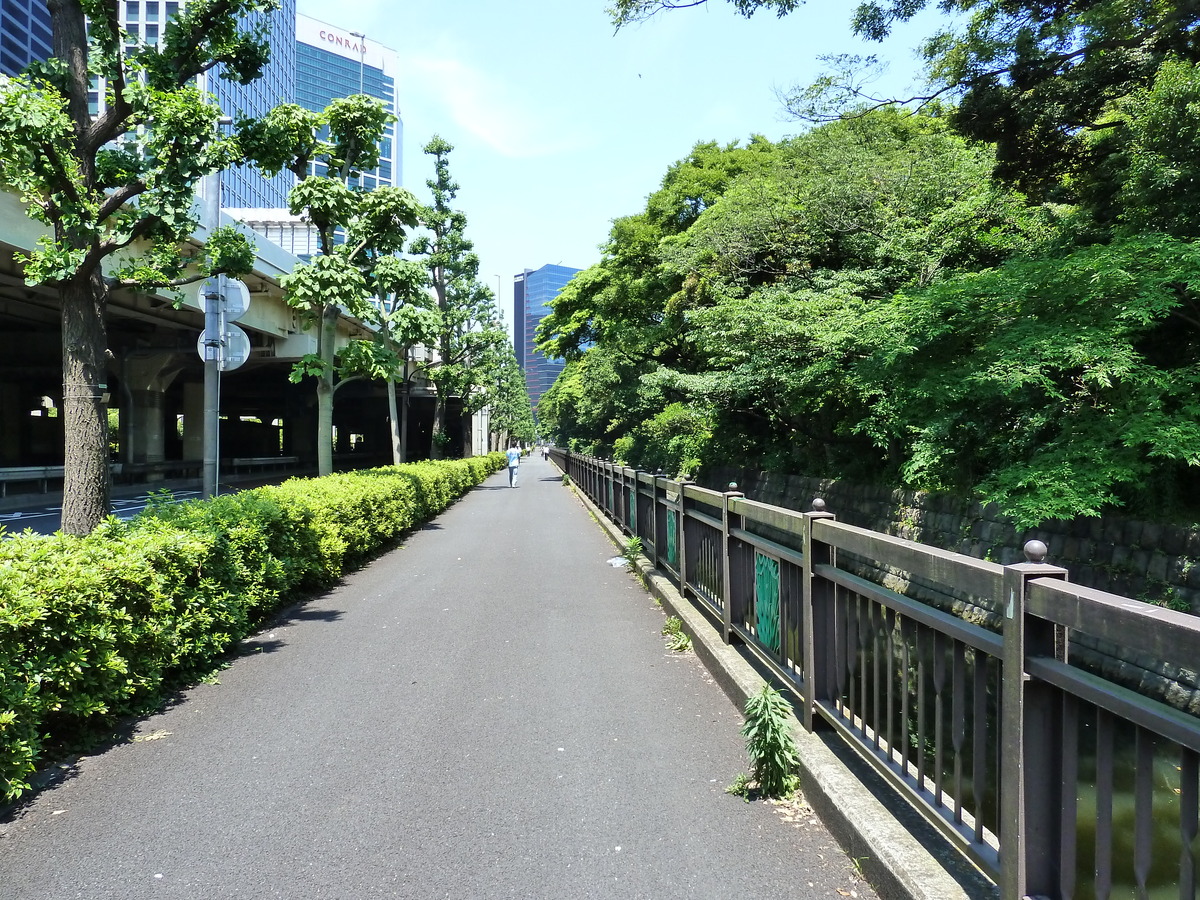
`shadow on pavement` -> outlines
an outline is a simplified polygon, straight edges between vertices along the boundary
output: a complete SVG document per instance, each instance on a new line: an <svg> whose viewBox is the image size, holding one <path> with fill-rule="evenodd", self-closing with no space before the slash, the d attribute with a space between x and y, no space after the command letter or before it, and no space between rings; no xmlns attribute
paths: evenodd
<svg viewBox="0 0 1200 900"><path fill-rule="evenodd" d="M301 620L316 621L335 622L341 619L345 613L341 610L302 610L289 616L289 620Z"/></svg>

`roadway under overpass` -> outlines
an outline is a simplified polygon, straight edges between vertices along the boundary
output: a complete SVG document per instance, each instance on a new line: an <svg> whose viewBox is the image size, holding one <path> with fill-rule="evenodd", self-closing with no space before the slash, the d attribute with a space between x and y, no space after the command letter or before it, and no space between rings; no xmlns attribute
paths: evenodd
<svg viewBox="0 0 1200 900"><path fill-rule="evenodd" d="M112 455L118 476L147 481L200 466L203 458L203 364L196 350L203 323L198 284L186 288L179 304L168 294L115 293L108 314L110 408L119 411ZM254 457L294 457L296 471L315 471L317 415L313 379L291 384L288 376L296 360L317 350L315 335L302 329L298 312L284 304L280 280L297 262L297 258L245 228L258 251L254 271L243 279L251 294L251 310L238 322L251 339L251 357L239 368L221 375L221 460ZM0 467L55 466L63 464L61 332L59 303L55 291L25 285L17 254L33 246L42 227L26 216L17 197L0 190ZM340 469L390 463L392 459L385 384L360 379L339 390L335 402L336 464ZM428 456L434 397L428 384L413 378L409 407L408 458ZM339 341L369 336L368 326L345 315L338 324ZM452 404L452 430L462 428ZM206 231L200 228L193 251L203 243Z"/></svg>

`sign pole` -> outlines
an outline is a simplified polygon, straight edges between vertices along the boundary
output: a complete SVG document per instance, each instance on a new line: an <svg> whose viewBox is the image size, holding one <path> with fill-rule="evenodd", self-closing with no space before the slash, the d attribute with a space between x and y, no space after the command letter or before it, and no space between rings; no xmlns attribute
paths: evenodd
<svg viewBox="0 0 1200 900"><path fill-rule="evenodd" d="M205 328L203 338L204 382L203 459L202 497L206 500L216 496L218 490L219 460L219 398L222 340L221 315L221 287L218 279L210 279L205 285Z"/></svg>

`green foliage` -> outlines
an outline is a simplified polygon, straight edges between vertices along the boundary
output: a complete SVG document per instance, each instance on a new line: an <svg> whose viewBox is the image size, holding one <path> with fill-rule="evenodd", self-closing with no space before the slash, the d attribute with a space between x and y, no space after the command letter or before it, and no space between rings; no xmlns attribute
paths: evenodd
<svg viewBox="0 0 1200 900"><path fill-rule="evenodd" d="M73 114L87 107L87 97L73 93L88 86L43 66L9 80L0 93L0 182L21 194L30 215L54 229L24 259L28 283L54 285L70 280L79 270L119 253L123 259L107 283L136 287L162 287L216 271L238 274L248 271L246 237L224 234L210 257L189 263L176 249L196 228L191 202L200 177L230 165L238 158L235 141L217 136L216 121L222 112L194 86L194 77L219 62L229 76L243 81L257 77L268 53L265 33L240 29L239 18L247 13L277 10L278 0L199 0L165 25L161 48L143 47L126 54L123 37L92 22L92 44L78 47L92 74L105 78L108 86L107 111L91 123L84 139L74 140ZM69 7L51 16L52 27L63 34L73 34Z"/></svg>
<svg viewBox="0 0 1200 900"><path fill-rule="evenodd" d="M742 797L745 802L750 802L752 795L752 780L748 774L743 772L738 774L732 783L725 788L726 793Z"/></svg>
<svg viewBox="0 0 1200 900"><path fill-rule="evenodd" d="M439 320L433 342L437 350L436 361L422 368L436 387L434 422L431 437L431 455L436 459L448 453L450 448L440 441L446 427L446 400L450 397L460 396L465 414L479 410L492 399L501 397L498 378L503 376L503 356L508 340L493 293L478 280L479 261L466 234L466 215L452 207L459 188L450 175L449 156L454 146L435 134L423 150L434 159L435 178L427 180L434 202L420 211L427 232L415 238L410 248L427 269L436 299ZM510 421L515 408L510 405L506 413ZM470 436L464 431L464 442Z"/></svg>
<svg viewBox="0 0 1200 900"><path fill-rule="evenodd" d="M900 438L908 444L902 471L907 484L930 488L976 488L982 499L996 502L1020 524L1031 525L1046 519L1098 514L1102 508L1137 495L1154 471L1183 473L1200 465L1199 342L1193 328L1179 326L1196 321L1200 268L1196 245L1153 235L1078 250L1062 258L1014 260L997 269L959 277L912 296L899 295L861 320L856 349L868 353L858 371L874 398L860 429L873 432L877 444Z"/></svg>
<svg viewBox="0 0 1200 900"><path fill-rule="evenodd" d="M627 541L623 549L622 554L626 561L626 565L631 571L636 570L638 561L643 551L643 543L640 537L631 537Z"/></svg>
<svg viewBox="0 0 1200 900"><path fill-rule="evenodd" d="M779 692L765 683L761 690L747 699L745 710L746 720L741 730L750 760L753 778L763 796L777 798L791 796L799 786L797 749L791 733L792 709Z"/></svg>
<svg viewBox="0 0 1200 900"><path fill-rule="evenodd" d="M491 430L497 434L506 434L517 441L532 442L536 436L536 427L523 373L517 360L511 344L506 341L496 347L494 380L484 397L491 410Z"/></svg>
<svg viewBox="0 0 1200 900"><path fill-rule="evenodd" d="M1114 154L1119 153L1126 164L1115 173L1124 182L1118 187L1117 212L1123 224L1136 231L1159 231L1185 238L1196 236L1200 217L1200 165L1193 150L1200 141L1200 74L1196 63L1167 59L1157 72L1152 86L1131 96L1122 107L1122 128L1105 142Z"/></svg>
<svg viewBox="0 0 1200 900"><path fill-rule="evenodd" d="M316 228L321 252L281 279L287 303L301 311L302 326L316 331L318 349L294 366L291 381L314 378L318 410L318 470L322 475L332 472L333 403L337 387L353 376L397 380L406 378L405 365L410 347L431 337L438 320L425 297L424 282L415 266L395 257L403 249L408 232L419 224L419 204L408 191L390 186L366 192L352 183L362 170L375 167L387 124L393 120L380 101L361 94L335 99L318 115L287 104L277 108L259 120L239 122L241 145L265 172L293 171L299 181L288 196L291 213L305 216ZM375 348L354 341L339 359L337 352L337 321L345 313L376 325ZM311 163L319 163L324 175L309 174Z"/></svg>
<svg viewBox="0 0 1200 900"><path fill-rule="evenodd" d="M505 463L502 453L468 460L380 468L318 479L299 479L200 502L152 502L144 514L127 523L111 518L87 537L22 535L0 541L0 798L12 799L23 793L47 743L66 741L118 716L137 710L168 687L200 676L273 610L312 589L323 587L406 531L433 516Z"/></svg>
<svg viewBox="0 0 1200 900"><path fill-rule="evenodd" d="M1105 167L1109 142L1094 143L1091 130L1112 127L1111 109L1123 99L1152 83L1162 62L1173 55L1191 62L1200 59L1200 48L1192 38L1200 13L1194 4L1168 0L1067 0L1052 4L1034 0L942 0L940 8L955 15L951 23L930 37L921 49L932 81L945 93L959 96L951 117L961 134L997 145L997 173L1034 196L1061 195ZM852 25L858 34L874 41L888 36L895 22L907 20L929 4L927 0L871 0L860 4Z"/></svg>
<svg viewBox="0 0 1200 900"><path fill-rule="evenodd" d="M692 649L691 637L682 629L682 622L677 616L671 616L666 619L662 631L663 636L667 638L666 644L668 649L674 652L685 652Z"/></svg>

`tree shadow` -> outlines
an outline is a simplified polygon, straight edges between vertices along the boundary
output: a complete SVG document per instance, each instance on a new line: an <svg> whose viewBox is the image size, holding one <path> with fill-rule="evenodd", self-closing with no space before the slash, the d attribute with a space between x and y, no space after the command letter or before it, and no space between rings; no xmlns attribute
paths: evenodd
<svg viewBox="0 0 1200 900"><path fill-rule="evenodd" d="M279 640L258 640L251 638L243 641L239 644L235 656L244 657L267 653L273 653L287 646L287 642Z"/></svg>
<svg viewBox="0 0 1200 900"><path fill-rule="evenodd" d="M345 613L343 610L336 610L332 609L324 610L310 610L304 609L289 617L294 620L311 621L337 622L344 617Z"/></svg>

